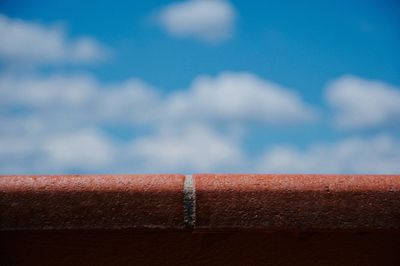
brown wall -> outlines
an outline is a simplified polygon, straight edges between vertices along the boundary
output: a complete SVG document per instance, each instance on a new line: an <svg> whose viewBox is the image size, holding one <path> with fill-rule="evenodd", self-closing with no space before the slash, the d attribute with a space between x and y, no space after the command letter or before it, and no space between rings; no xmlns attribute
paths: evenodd
<svg viewBox="0 0 400 266"><path fill-rule="evenodd" d="M400 265L400 234L396 233L297 233L228 232L220 233L162 232L138 232L117 230L115 231L31 231L1 232L0 265Z"/></svg>

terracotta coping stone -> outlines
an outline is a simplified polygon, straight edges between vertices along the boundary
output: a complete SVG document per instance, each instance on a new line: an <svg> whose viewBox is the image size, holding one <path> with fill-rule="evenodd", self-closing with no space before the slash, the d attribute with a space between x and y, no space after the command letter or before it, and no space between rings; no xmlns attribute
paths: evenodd
<svg viewBox="0 0 400 266"><path fill-rule="evenodd" d="M392 231L400 231L400 176L390 175L218 175L207 174L203 175L195 175L196 193L196 228L200 229L229 230L235 229L239 230L296 231Z"/></svg>
<svg viewBox="0 0 400 266"><path fill-rule="evenodd" d="M0 231L33 230L109 229L161 230L230 231L377 231L400 232L400 175L390 175L230 175L198 174L193 176L175 175L73 175L51 176L0 176Z"/></svg>
<svg viewBox="0 0 400 266"><path fill-rule="evenodd" d="M37 229L113 229L144 228L175 229L183 228L183 210L182 206L183 198L183 184L185 177L181 175L65 175L61 176L0 176L0 230Z"/></svg>

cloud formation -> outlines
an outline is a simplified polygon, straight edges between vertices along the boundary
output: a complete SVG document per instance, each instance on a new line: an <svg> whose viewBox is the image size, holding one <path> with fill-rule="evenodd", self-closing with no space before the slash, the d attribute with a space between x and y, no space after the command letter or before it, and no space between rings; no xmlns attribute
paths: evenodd
<svg viewBox="0 0 400 266"><path fill-rule="evenodd" d="M211 43L218 43L229 39L234 34L234 26L236 18L236 11L230 2L226 0L188 0L188 1L173 3L168 5L160 10L157 17L158 22L170 35L181 38L192 38Z"/></svg>
<svg viewBox="0 0 400 266"><path fill-rule="evenodd" d="M60 26L49 26L25 20L10 18L0 14L0 59L10 64L48 64L71 63L85 63L95 61L102 59L106 56L107 49L97 42L95 39L85 36L70 40L66 35L65 29Z"/></svg>
<svg viewBox="0 0 400 266"><path fill-rule="evenodd" d="M31 174L36 173L55 173L90 172L97 173L108 169L109 171L118 166L118 154L116 153L119 149L115 140L107 137L99 129L93 128L81 128L57 130L45 130L51 125L42 125L45 127L35 132L16 132L16 135L0 133L0 173L7 173ZM54 122L52 126L57 126Z"/></svg>
<svg viewBox="0 0 400 266"><path fill-rule="evenodd" d="M115 144L97 129L87 128L85 129L73 132L67 132L49 136L43 140L42 153L45 159L45 163L50 165L50 170L53 164L56 168L60 166L65 169L77 170L103 168L113 164L116 157L116 149Z"/></svg>
<svg viewBox="0 0 400 266"><path fill-rule="evenodd" d="M251 74L226 72L214 77L204 76L198 78L186 89L161 96L157 89L138 79L131 79L123 82L112 84L101 84L92 77L85 75L54 75L46 77L34 76L23 77L12 75L0 75L0 103L5 107L13 107L28 108L34 112L43 112L49 114L49 109L54 108L51 113L75 114L79 112L83 117L87 116L99 122L122 122L154 124L154 125L192 122L245 123L261 123L265 125L280 125L310 122L316 118L317 112L297 95L294 91Z"/></svg>
<svg viewBox="0 0 400 266"><path fill-rule="evenodd" d="M349 174L355 173L362 174L387 174L400 173L400 140L390 135L383 134L375 137L364 138L362 137L355 137L349 138L332 143L316 143L303 150L290 146L277 146L265 152L260 160L257 168L259 172L276 173L290 173Z"/></svg>
<svg viewBox="0 0 400 266"><path fill-rule="evenodd" d="M10 74L0 75L0 104L4 111L0 115L0 120L5 126L0 129L0 138L8 143L25 143L20 145L0 147L0 161L8 161L7 167L22 165L31 171L38 169L53 171L59 171L75 169L86 171L100 170L107 166L121 169L129 165L134 166L142 171L163 170L188 170L209 171L221 169L233 169L246 161L240 148L240 133L234 126L244 126L253 123L261 123L268 126L310 122L315 117L315 111L304 102L297 94L290 90L251 74L227 72L213 77L199 77L185 90L172 92L166 95L161 95L158 90L138 79L132 79L122 82L104 85L88 75L17 76ZM150 133L130 140L123 145L117 140L102 133L103 127L116 125L148 129ZM12 158L6 155L10 153L15 154Z"/></svg>
<svg viewBox="0 0 400 266"><path fill-rule="evenodd" d="M216 76L203 76L196 78L188 88L166 94L139 79L130 79L122 82L106 84L86 75L17 76L10 74L0 75L0 173L68 173L81 172L86 173L111 172L233 172L328 173L400 173L400 140L394 135L382 134L375 137L356 136L331 143L315 143L304 149L278 144L272 148L268 148L261 157L247 154L243 141L252 125L263 125L268 127L301 125L314 121L319 113L309 105L294 91L249 73L224 72ZM138 134L125 140L119 139L113 134L107 134L106 127L130 127ZM363 87L374 86L368 82Z"/></svg>
<svg viewBox="0 0 400 266"><path fill-rule="evenodd" d="M400 124L400 89L383 82L367 80L352 76L344 76L330 83L327 88L326 97L329 104L333 107L335 114L334 121L337 127L350 130L389 127Z"/></svg>
<svg viewBox="0 0 400 266"><path fill-rule="evenodd" d="M139 138L133 142L130 148L132 154L140 163L145 170L155 172L159 171L170 172L178 171L182 172L199 171L232 171L239 165L243 164L245 159L243 156L238 144L238 140L230 136L224 135L203 124L189 124L182 127L163 129L159 130L153 135Z"/></svg>
<svg viewBox="0 0 400 266"><path fill-rule="evenodd" d="M6 109L19 111L25 117L33 116L49 121L64 120L65 125L74 124L86 124L91 123L95 125L111 123L117 124L126 123L144 123L150 121L154 121L155 113L160 102L157 91L145 83L137 79L132 79L115 84L101 84L93 78L87 75L53 75L44 77L40 76L21 76L9 74L11 75L0 75L0 104ZM27 115L24 110L29 111Z"/></svg>
<svg viewBox="0 0 400 266"><path fill-rule="evenodd" d="M208 121L246 123L260 123L266 125L284 125L310 122L316 119L317 115L317 111L310 106L294 91L269 81L262 79L251 73L241 73L225 72L215 77L203 76L196 78L192 84L187 90L175 93L168 98L166 114L173 119L205 120Z"/></svg>

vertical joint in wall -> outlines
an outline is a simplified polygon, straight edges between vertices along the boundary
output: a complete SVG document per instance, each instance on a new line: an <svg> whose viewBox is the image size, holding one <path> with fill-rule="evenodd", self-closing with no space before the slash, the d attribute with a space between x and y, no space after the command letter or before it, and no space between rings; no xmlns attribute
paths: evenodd
<svg viewBox="0 0 400 266"><path fill-rule="evenodd" d="M184 188L183 187L184 200L183 204L184 208L184 225L185 229L190 229L188 230L194 229L195 225L196 217L196 203L195 184L192 175L185 175Z"/></svg>

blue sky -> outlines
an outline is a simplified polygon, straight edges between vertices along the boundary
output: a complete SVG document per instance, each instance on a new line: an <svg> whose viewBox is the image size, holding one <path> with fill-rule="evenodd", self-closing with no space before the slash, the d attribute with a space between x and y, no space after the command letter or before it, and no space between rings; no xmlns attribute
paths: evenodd
<svg viewBox="0 0 400 266"><path fill-rule="evenodd" d="M191 0L187 1L135 1L120 4L113 1L73 1L1 1L0 6L0 105L0 171L4 173L87 173L130 172L205 172L388 173L400 172L400 62L400 5L398 1L266 1Z"/></svg>

